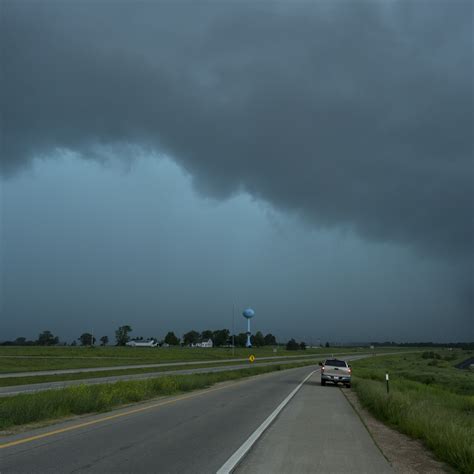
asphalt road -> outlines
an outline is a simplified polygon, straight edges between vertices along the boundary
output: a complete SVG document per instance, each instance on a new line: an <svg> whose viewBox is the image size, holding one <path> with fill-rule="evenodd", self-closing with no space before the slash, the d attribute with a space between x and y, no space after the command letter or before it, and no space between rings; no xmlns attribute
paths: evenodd
<svg viewBox="0 0 474 474"><path fill-rule="evenodd" d="M315 367L306 367L268 374L234 383L215 386L208 390L137 405L98 416L83 418L27 433L2 438L0 448L0 473L126 473L130 472L181 473L216 473L242 446L248 439ZM373 473L390 472L390 467L372 441L365 428L338 388L318 386L316 373L296 393L237 467L238 472L290 473L307 472L360 472Z"/></svg>

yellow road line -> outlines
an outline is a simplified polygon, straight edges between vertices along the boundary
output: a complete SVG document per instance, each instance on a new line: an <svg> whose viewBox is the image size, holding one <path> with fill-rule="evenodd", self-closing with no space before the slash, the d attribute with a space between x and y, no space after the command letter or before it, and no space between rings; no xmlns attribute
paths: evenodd
<svg viewBox="0 0 474 474"><path fill-rule="evenodd" d="M179 396L170 400L166 400L161 402L130 410L124 412L83 423L32 436L9 442L0 445L0 449L3 449L48 437L58 434L74 430L122 417L141 412L154 408L174 403L185 399L194 398L204 394L228 388L229 385L221 387L208 389L197 393L187 395ZM250 381L247 379L231 385L236 385L248 381Z"/></svg>

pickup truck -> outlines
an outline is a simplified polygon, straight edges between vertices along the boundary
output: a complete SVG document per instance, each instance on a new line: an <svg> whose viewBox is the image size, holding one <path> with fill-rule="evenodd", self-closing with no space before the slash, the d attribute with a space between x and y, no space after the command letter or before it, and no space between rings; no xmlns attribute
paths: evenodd
<svg viewBox="0 0 474 474"><path fill-rule="evenodd" d="M321 384L322 386L326 385L326 382L331 382L335 384L342 383L347 387L351 387L351 374L352 370L350 365L348 365L346 361L342 360L334 359L328 359L323 362L318 363L321 367Z"/></svg>

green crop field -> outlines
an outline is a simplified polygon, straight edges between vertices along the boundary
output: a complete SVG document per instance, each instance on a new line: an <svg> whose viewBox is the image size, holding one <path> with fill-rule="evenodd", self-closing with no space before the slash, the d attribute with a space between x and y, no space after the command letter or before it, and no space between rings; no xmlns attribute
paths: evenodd
<svg viewBox="0 0 474 474"><path fill-rule="evenodd" d="M474 356L474 351L431 349L424 352L392 356L372 357L353 362L353 386L362 404L379 419L411 437L422 440L435 454L439 459L448 463L460 472L473 474L474 470L474 371L455 369L457 363ZM389 374L389 393L387 394L385 379L385 373Z"/></svg>
<svg viewBox="0 0 474 474"><path fill-rule="evenodd" d="M69 347L65 346L55 347L29 346L0 346L0 374L20 372L84 368L113 367L129 365L150 364L177 362L200 361L247 358L250 354L254 354L258 358L263 357L282 356L286 357L295 356L323 355L346 353L361 353L371 351L367 348L348 347L309 349L302 351L288 351L282 347L275 348L271 347L251 348L253 349L236 348L234 356L231 348L185 348L180 347L158 348L108 347ZM403 350L402 348L377 348L377 352Z"/></svg>

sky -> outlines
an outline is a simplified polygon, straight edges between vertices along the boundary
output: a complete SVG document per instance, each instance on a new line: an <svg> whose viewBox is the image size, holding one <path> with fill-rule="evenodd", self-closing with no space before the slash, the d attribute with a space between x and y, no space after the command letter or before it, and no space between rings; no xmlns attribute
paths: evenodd
<svg viewBox="0 0 474 474"><path fill-rule="evenodd" d="M250 305L256 311L251 330L274 333L282 343L292 337L310 343L364 341L473 341L474 333L473 5L465 0L395 1L199 2L3 1L0 7L1 121L1 244L0 339L35 338L45 328L69 341L86 332L112 337L115 327L130 323L136 336L163 338L166 332L225 328L246 331L241 311Z"/></svg>

